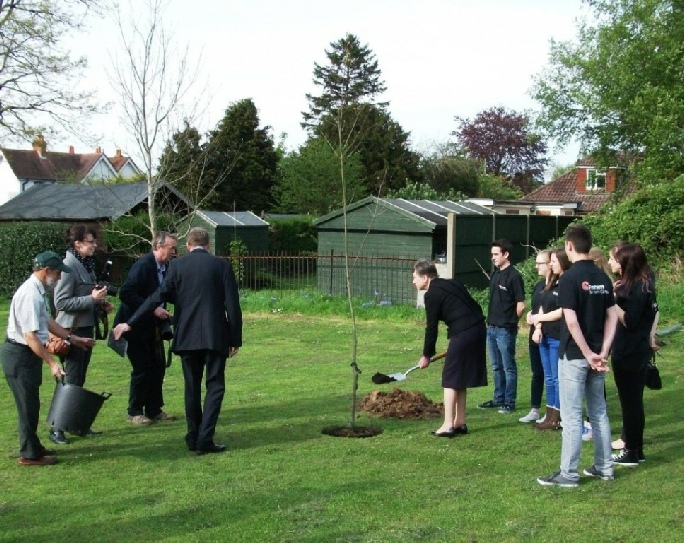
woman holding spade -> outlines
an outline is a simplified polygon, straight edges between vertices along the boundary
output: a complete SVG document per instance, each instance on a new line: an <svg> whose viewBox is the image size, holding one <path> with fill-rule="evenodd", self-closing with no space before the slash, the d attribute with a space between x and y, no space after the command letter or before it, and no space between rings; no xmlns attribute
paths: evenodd
<svg viewBox="0 0 684 543"><path fill-rule="evenodd" d="M430 357L435 354L439 322L443 321L447 324L449 342L442 377L442 386L444 390L444 421L441 427L432 432L432 436L452 438L458 435L468 433L465 410L466 406L467 388L487 386L486 349L486 325L481 307L472 297L462 283L456 280L439 279L434 262L420 260L413 267L413 283L418 291L426 291L424 301L426 313L426 325L423 350L423 354L419 361L419 367L426 368L430 363Z"/></svg>

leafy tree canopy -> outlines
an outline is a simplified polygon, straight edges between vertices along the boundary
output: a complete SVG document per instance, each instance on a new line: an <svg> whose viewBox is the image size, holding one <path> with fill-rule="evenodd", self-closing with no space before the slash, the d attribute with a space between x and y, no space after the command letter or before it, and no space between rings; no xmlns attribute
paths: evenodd
<svg viewBox="0 0 684 543"><path fill-rule="evenodd" d="M251 210L257 213L271 209L273 204L272 191L276 178L278 157L269 126L259 128L260 123L256 106L251 99L244 99L230 105L218 127L209 134L207 167L215 179L223 178L216 188L216 198L212 201L214 210Z"/></svg>
<svg viewBox="0 0 684 543"><path fill-rule="evenodd" d="M413 182L420 179L419 164L420 156L409 148L409 135L391 116L386 110L375 105L365 104L357 104L325 116L317 130L320 136L330 142L342 141L342 145L349 152L359 154L362 167L361 176L368 192L377 195L384 195L387 191L405 186L409 182Z"/></svg>
<svg viewBox="0 0 684 543"><path fill-rule="evenodd" d="M541 182L548 160L546 156L546 145L541 136L534 132L528 115L507 110L502 107L494 107L477 114L473 120L456 118L458 129L451 134L457 137L458 143L466 152L468 157L484 162L486 174L506 177L525 192L529 192Z"/></svg>
<svg viewBox="0 0 684 543"><path fill-rule="evenodd" d="M375 98L386 90L375 56L367 45L362 45L356 35L348 34L343 38L330 44L331 49L326 51L328 65L314 64L314 85L321 88L321 95L305 94L309 104L309 112L302 112L304 120L302 124L303 128L315 129L325 115L335 112L352 104L375 103ZM384 107L386 103L376 105Z"/></svg>
<svg viewBox="0 0 684 543"><path fill-rule="evenodd" d="M186 122L183 130L174 133L166 145L158 167L158 175L177 188L196 205L214 210L251 210L257 213L272 209L274 204L273 191L276 180L279 155L276 149L268 127L259 127L258 110L251 99L245 99L230 105L216 128L203 138L195 127Z"/></svg>
<svg viewBox="0 0 684 543"><path fill-rule="evenodd" d="M420 160L420 174L425 183L439 193L445 193L450 192L461 193L467 197L476 195L478 191L478 177L481 172L481 161L466 157L464 152L454 144L447 143L439 146L429 154L424 154Z"/></svg>
<svg viewBox="0 0 684 543"><path fill-rule="evenodd" d="M362 164L358 153L350 153L346 150L333 147L324 138L311 138L298 151L282 159L279 166L281 179L280 194L280 210L289 213L307 213L318 216L345 206L345 201L342 192L342 174L346 185L346 201L351 202L365 197L368 193L362 181Z"/></svg>
<svg viewBox="0 0 684 543"><path fill-rule="evenodd" d="M671 180L684 170L684 46L684 4L679 0L641 0L625 1L594 0L586 2L593 11L593 16L579 22L577 38L572 42L552 42L549 65L536 79L532 94L543 105L539 125L562 144L574 138L581 142L584 152L593 156L604 166L619 164L621 158L639 156L639 177L647 181Z"/></svg>
<svg viewBox="0 0 684 543"><path fill-rule="evenodd" d="M87 61L83 58L72 59L63 47L63 40L82 28L88 10L97 7L96 0L50 1L40 0L0 0L0 135L25 137L38 132L51 132L58 127L74 133L83 116L96 111L91 93L75 91L76 83L80 78Z"/></svg>

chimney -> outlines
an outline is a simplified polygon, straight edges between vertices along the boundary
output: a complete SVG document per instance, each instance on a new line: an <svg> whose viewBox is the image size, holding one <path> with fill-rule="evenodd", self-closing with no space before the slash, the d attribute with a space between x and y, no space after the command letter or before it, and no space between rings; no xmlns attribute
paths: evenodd
<svg viewBox="0 0 684 543"><path fill-rule="evenodd" d="M74 146L69 146L68 150L68 154L70 155L74 155L75 153Z"/></svg>
<svg viewBox="0 0 684 543"><path fill-rule="evenodd" d="M117 149L115 153L115 157L119 158L123 156L122 155L121 149Z"/></svg>
<svg viewBox="0 0 684 543"><path fill-rule="evenodd" d="M98 147L95 148L95 153L98 154L102 154L102 148L98 146Z"/></svg>
<svg viewBox="0 0 684 543"><path fill-rule="evenodd" d="M42 156L46 153L46 142L44 138L43 134L38 134L31 144L33 148L38 154Z"/></svg>

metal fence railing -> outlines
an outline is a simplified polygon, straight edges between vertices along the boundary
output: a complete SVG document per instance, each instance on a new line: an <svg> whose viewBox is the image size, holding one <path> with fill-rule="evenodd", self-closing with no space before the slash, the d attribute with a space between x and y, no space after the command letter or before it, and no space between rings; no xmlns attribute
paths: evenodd
<svg viewBox="0 0 684 543"><path fill-rule="evenodd" d="M298 255L265 253L261 254L251 253L226 257L231 261L240 288L247 290L276 290L280 291L316 288L322 293L329 296L343 296L347 293L346 272L346 258L341 254L316 255L304 254ZM367 298L378 303L415 303L415 292L411 280L411 272L414 259L370 256L358 256L348 258L352 295ZM112 276L112 283L121 285L135 258L123 255L113 255L109 257L114 261L114 272Z"/></svg>
<svg viewBox="0 0 684 543"><path fill-rule="evenodd" d="M331 296L346 295L347 290L346 273L347 265L344 255L298 255L276 254L249 254L229 257L232 263L241 288L252 290L272 289L277 290L289 290L307 288L317 288L324 294ZM384 257L358 256L348 258L352 295L366 297L380 303L410 303L416 298L411 281L411 270L415 259Z"/></svg>

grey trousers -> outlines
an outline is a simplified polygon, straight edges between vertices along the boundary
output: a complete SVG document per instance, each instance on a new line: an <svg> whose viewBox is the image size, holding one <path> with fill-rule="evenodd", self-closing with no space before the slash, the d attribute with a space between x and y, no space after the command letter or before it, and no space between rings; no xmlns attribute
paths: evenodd
<svg viewBox="0 0 684 543"><path fill-rule="evenodd" d="M20 457L37 459L42 457L44 449L37 435L40 405L39 388L42 382L42 360L27 346L5 342L0 348L0 358L5 376L14 397L18 415L19 453Z"/></svg>

